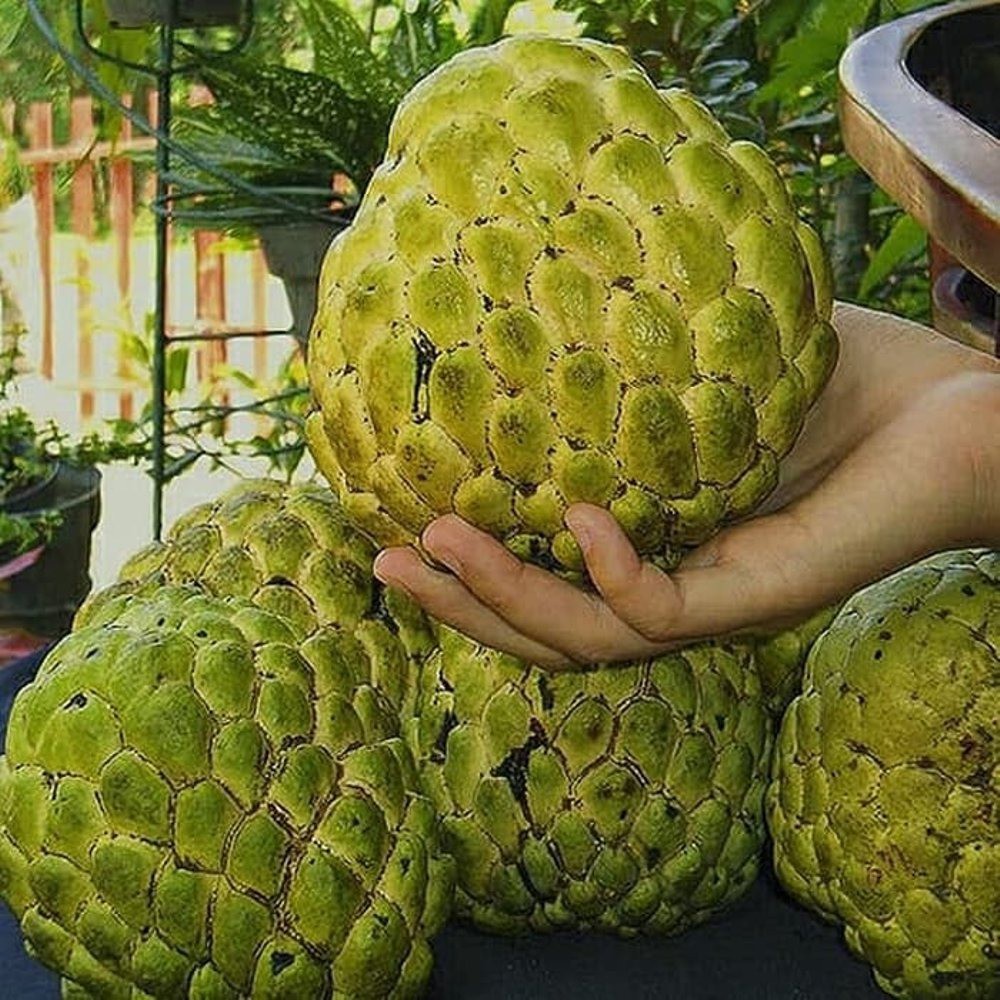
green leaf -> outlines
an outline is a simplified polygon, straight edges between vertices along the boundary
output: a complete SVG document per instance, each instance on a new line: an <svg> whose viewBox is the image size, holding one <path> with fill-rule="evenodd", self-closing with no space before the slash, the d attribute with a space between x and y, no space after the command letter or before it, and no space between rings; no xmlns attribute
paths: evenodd
<svg viewBox="0 0 1000 1000"><path fill-rule="evenodd" d="M138 335L129 333L121 335L120 342L122 351L128 359L134 361L144 369L151 368L151 357L149 348L145 340Z"/></svg>
<svg viewBox="0 0 1000 1000"><path fill-rule="evenodd" d="M142 65L147 53L149 37L145 32L133 30L118 30L111 27L106 4L92 4L88 10L90 21L90 30L99 36L99 49L110 58L100 60L95 70L102 83L117 95L129 91L136 72L120 64L116 60ZM124 117L116 106L105 105L101 133L112 141L116 140L120 134Z"/></svg>
<svg viewBox="0 0 1000 1000"><path fill-rule="evenodd" d="M297 445L279 456L278 455L279 465L282 471L290 478L294 473L304 457L305 449L304 445Z"/></svg>
<svg viewBox="0 0 1000 1000"><path fill-rule="evenodd" d="M187 372L190 353L190 349L175 347L168 352L166 357L165 386L167 394L180 393L185 390L187 382Z"/></svg>
<svg viewBox="0 0 1000 1000"><path fill-rule="evenodd" d="M395 106L405 89L389 68L372 52L364 33L354 17L334 0L296 0L301 15L313 44L314 54L314 71L336 82L350 97L377 105L386 114Z"/></svg>
<svg viewBox="0 0 1000 1000"><path fill-rule="evenodd" d="M318 157L315 150L302 147L285 151L268 144L271 139L260 136L260 130L247 121L216 107L196 108L178 117L175 135L191 152L217 169L236 172L242 176L254 173L272 173L284 183L297 180L322 178L327 187L335 164L339 158L322 150ZM201 171L186 165L178 172L178 176L195 176ZM296 158L296 153L303 155L303 159ZM215 183L224 178L215 177Z"/></svg>
<svg viewBox="0 0 1000 1000"><path fill-rule="evenodd" d="M913 12L934 6L940 5L946 0L892 0L890 7L890 17L886 19L893 19L899 15Z"/></svg>
<svg viewBox="0 0 1000 1000"><path fill-rule="evenodd" d="M9 50L25 22L27 14L27 7L23 0L0 0L0 55Z"/></svg>
<svg viewBox="0 0 1000 1000"><path fill-rule="evenodd" d="M173 459L165 465L163 475L164 482L168 482L175 478L197 462L205 453L199 450L186 449L177 457Z"/></svg>
<svg viewBox="0 0 1000 1000"><path fill-rule="evenodd" d="M462 49L453 23L444 14L445 4L438 0L409 0L400 15L388 43L387 54L396 74L408 88Z"/></svg>
<svg viewBox="0 0 1000 1000"><path fill-rule="evenodd" d="M255 390L260 388L258 381L253 376L246 372L229 364L220 364L215 366L214 373L219 380L231 379L238 384L246 388Z"/></svg>
<svg viewBox="0 0 1000 1000"><path fill-rule="evenodd" d="M926 233L911 216L904 214L897 219L886 237L873 255L861 280L858 297L865 299L899 267L917 257L925 249L927 241Z"/></svg>
<svg viewBox="0 0 1000 1000"><path fill-rule="evenodd" d="M234 58L223 60L217 58L200 66L201 77L216 97L218 109L211 118L222 135L229 132L245 142L251 141L282 156L289 161L303 163L311 162L348 173L359 187L364 185L381 158L388 132L388 118L382 108L371 101L352 98L335 80L277 65L262 65L254 60Z"/></svg>
<svg viewBox="0 0 1000 1000"><path fill-rule="evenodd" d="M797 25L817 0L767 0L757 13L757 40L763 47L769 47L779 43L792 33Z"/></svg>
<svg viewBox="0 0 1000 1000"><path fill-rule="evenodd" d="M778 132L785 132L805 129L810 132L835 124L837 120L836 114L831 111L821 111L816 113L805 114L783 123L778 128Z"/></svg>
<svg viewBox="0 0 1000 1000"><path fill-rule="evenodd" d="M758 92L756 100L764 101L794 97L803 86L816 83L821 78L835 69L854 32L864 24L872 8L874 0L819 0L800 23L797 34L782 44L776 57L776 71Z"/></svg>
<svg viewBox="0 0 1000 1000"><path fill-rule="evenodd" d="M39 514L9 514L0 509L0 563L24 553L40 545L47 545L52 539L63 522L62 514L57 511L46 511Z"/></svg>
<svg viewBox="0 0 1000 1000"><path fill-rule="evenodd" d="M500 39L503 35L508 15L517 0L482 0L471 16L469 28L465 40L465 44L471 46L488 45Z"/></svg>

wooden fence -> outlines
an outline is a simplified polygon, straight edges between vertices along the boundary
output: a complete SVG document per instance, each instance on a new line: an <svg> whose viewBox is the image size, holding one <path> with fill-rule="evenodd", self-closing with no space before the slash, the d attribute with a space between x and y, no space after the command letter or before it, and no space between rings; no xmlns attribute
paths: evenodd
<svg viewBox="0 0 1000 1000"><path fill-rule="evenodd" d="M119 312L119 322L143 330L143 302L150 310L154 292L153 241L147 214L143 237L136 236L137 221L152 198L154 182L149 172L139 173L131 153L153 150L153 139L135 134L127 120L114 144L95 141L94 102L83 95L71 101L68 141L55 141L51 103L35 103L21 111L10 105L0 108L0 116L9 132L19 120L27 143L21 159L30 169L37 230L37 288L30 289L38 306L38 328L27 351L42 378L78 396L78 415L83 423L95 417L134 417L137 398L148 394L148 376L131 365L120 336L108 335L108 303ZM183 238L171 230L167 322L171 332L247 332L287 326L287 307L280 283L269 275L260 249L238 250L220 242L218 234L198 231ZM201 383L223 362L237 366L260 380L268 376L292 346L281 337L276 344L263 337L236 341L212 340L195 347L195 374ZM65 188L57 189L57 171L63 163L72 167L68 183L69 233L57 231L57 200L68 197ZM149 97L148 115L155 122L155 93Z"/></svg>

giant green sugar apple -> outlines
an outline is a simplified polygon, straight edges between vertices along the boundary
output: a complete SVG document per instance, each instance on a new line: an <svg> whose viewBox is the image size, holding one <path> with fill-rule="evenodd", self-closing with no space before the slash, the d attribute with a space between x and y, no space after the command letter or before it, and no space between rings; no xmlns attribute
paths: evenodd
<svg viewBox="0 0 1000 1000"><path fill-rule="evenodd" d="M843 926L846 940L853 952L873 965L877 982L891 995L912 1000L996 1000L1000 995L1000 553L952 553L915 566L871 587L851 600L811 650L803 692L792 702L781 727L767 801L777 875L797 900Z"/></svg>
<svg viewBox="0 0 1000 1000"><path fill-rule="evenodd" d="M609 508L645 557L666 565L725 521L750 512L776 484L779 459L788 452L837 358L828 269L816 235L798 219L779 174L761 148L731 140L715 119L685 91L660 92L621 51L598 42L519 36L458 55L417 85L401 104L391 127L386 160L375 173L351 228L336 239L323 264L319 305L310 340L309 373L317 408L306 423L309 447L353 519L381 544L409 543L435 515L452 510L503 540L517 553L574 576L581 568L580 553L562 520L567 504L584 500Z"/></svg>
<svg viewBox="0 0 1000 1000"><path fill-rule="evenodd" d="M364 648L349 655L369 657L375 664L380 688L400 707L409 673L406 654L422 655L433 640L422 612L397 591L384 590L371 574L375 551L370 541L349 523L331 490L309 483L288 485L259 478L240 482L215 499L193 507L176 520L164 541L150 544L128 559L120 570L118 583L94 595L77 614L76 626L84 626L105 603L124 593L151 593L164 584L193 584L216 597L243 597L285 619L303 640L319 625L332 625Z"/></svg>
<svg viewBox="0 0 1000 1000"><path fill-rule="evenodd" d="M434 809L418 791L414 761L398 733L398 716L376 690L363 662L345 659L324 628L302 643L284 620L241 599L217 600L193 588L166 587L152 598L123 594L94 610L91 622L53 648L36 680L16 698L0 768L0 893L18 916L31 952L66 978L68 996L213 1000L243 996L300 999L419 996L432 966L429 940L447 917L453 876L451 860L438 853Z"/></svg>
<svg viewBox="0 0 1000 1000"><path fill-rule="evenodd" d="M763 799L770 757L771 724L747 650L707 644L644 663L556 675L473 643L450 629L442 629L440 650L423 663L409 733L425 789L442 818L445 847L457 862L456 913L482 928L501 932L593 928L626 936L638 933L670 934L700 922L738 896L757 873L764 833Z"/></svg>

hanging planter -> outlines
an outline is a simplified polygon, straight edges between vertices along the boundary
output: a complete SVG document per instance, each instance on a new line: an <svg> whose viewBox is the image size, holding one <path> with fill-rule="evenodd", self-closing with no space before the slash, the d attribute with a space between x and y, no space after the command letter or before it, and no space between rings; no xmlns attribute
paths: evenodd
<svg viewBox="0 0 1000 1000"><path fill-rule="evenodd" d="M317 305L319 275L326 252L338 229L333 225L319 220L258 225L257 230L265 260L271 273L283 281L293 319L291 330L304 351Z"/></svg>
<svg viewBox="0 0 1000 1000"><path fill-rule="evenodd" d="M111 27L122 28L137 28L170 23L180 28L219 26L230 26L239 24L243 5L242 0L105 0ZM176 10L176 16L172 21L171 12Z"/></svg>

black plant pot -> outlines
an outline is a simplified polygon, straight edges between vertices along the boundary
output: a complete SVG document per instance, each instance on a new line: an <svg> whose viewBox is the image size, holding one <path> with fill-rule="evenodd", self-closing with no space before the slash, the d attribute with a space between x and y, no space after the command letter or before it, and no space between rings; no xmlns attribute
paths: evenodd
<svg viewBox="0 0 1000 1000"><path fill-rule="evenodd" d="M45 475L36 482L9 495L0 505L0 509L9 514L15 514L47 508L51 506L56 490L56 482L59 470L59 465L58 461L53 461Z"/></svg>
<svg viewBox="0 0 1000 1000"><path fill-rule="evenodd" d="M60 463L54 482L51 500L18 513L39 514L46 510L56 510L62 515L62 522L51 541L34 564L0 583L0 631L22 631L36 637L53 638L61 636L69 630L74 614L90 591L91 581L89 574L92 533L100 518L100 471Z"/></svg>
<svg viewBox="0 0 1000 1000"><path fill-rule="evenodd" d="M320 270L327 251L334 236L340 230L336 225L317 220L289 223L260 225L257 230L264 256L270 272L282 280L286 290L292 315L292 332L305 351L311 325L316 311Z"/></svg>
<svg viewBox="0 0 1000 1000"><path fill-rule="evenodd" d="M119 28L137 28L161 24L171 23L171 14L175 9L176 15L172 22L175 27L188 28L192 27L236 25L240 22L243 0L105 0L111 26Z"/></svg>

